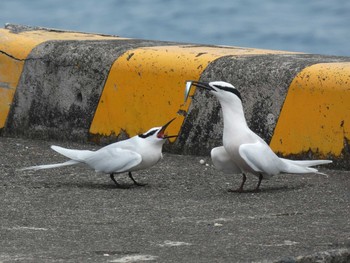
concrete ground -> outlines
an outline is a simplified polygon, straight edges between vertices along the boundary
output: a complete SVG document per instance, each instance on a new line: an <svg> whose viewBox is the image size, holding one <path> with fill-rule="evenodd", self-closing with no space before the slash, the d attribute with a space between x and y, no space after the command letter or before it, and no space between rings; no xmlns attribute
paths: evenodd
<svg viewBox="0 0 350 263"><path fill-rule="evenodd" d="M134 179L149 184L143 188L133 186L129 189L116 189L108 176L97 174L81 166L39 171L16 171L17 167L58 162L66 160L51 150L48 145L55 144L74 148L89 149L98 148L93 145L6 138L0 138L0 262L210 262L312 262L323 258L323 262L350 262L350 172L320 169L328 175L281 175L262 183L261 192L229 193L226 189L238 187L241 181L239 176L224 175L213 168L208 157L181 156L166 154L158 165L146 171L134 173ZM249 175L246 188L253 189L258 179ZM131 185L128 175L117 175L118 182ZM200 164L202 158L208 165Z"/></svg>

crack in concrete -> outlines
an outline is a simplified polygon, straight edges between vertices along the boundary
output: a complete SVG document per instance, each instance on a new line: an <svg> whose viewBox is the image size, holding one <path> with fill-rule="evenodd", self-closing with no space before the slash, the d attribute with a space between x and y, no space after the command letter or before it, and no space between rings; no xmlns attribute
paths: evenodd
<svg viewBox="0 0 350 263"><path fill-rule="evenodd" d="M24 59L18 58L2 50L0 50L0 54L2 54L14 60L19 61L25 61L23 62L33 60L39 60L43 58L26 58Z"/></svg>
<svg viewBox="0 0 350 263"><path fill-rule="evenodd" d="M6 56L7 56L15 60L20 61L25 61L25 59L21 59L17 58L14 56L2 50L0 50L0 53L5 55Z"/></svg>

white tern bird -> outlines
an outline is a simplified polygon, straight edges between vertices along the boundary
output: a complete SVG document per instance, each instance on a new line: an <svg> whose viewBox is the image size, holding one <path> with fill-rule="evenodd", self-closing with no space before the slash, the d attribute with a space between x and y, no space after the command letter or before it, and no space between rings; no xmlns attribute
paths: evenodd
<svg viewBox="0 0 350 263"><path fill-rule="evenodd" d="M126 188L122 186L115 180L114 175L121 173L128 172L129 177L131 178L135 185L142 186L145 184L138 183L132 176L132 172L149 168L157 163L162 157L162 147L166 140L169 138L177 137L177 135L168 136L165 132L166 127L175 119L173 119L161 127L155 127L144 133L125 140L110 144L96 151L68 149L53 145L51 148L57 152L71 159L62 163L42 165L27 167L20 170L37 170L53 168L79 164L85 164L97 172L109 174L116 186L120 188Z"/></svg>
<svg viewBox="0 0 350 263"><path fill-rule="evenodd" d="M245 173L251 173L257 176L259 179L256 189L258 192L262 179L268 179L275 175L282 173L298 174L313 173L323 174L310 166L330 163L333 161L327 160L302 160L298 161L280 158L274 153L267 143L250 129L247 124L244 114L240 92L230 83L219 81L207 82L189 81L186 83L185 100L187 99L192 85L207 90L219 100L222 109L224 126L223 131L223 146L212 149L211 154L212 161L215 167L225 173L242 174L243 178L241 185L237 190L229 190L232 191L242 192L246 177Z"/></svg>

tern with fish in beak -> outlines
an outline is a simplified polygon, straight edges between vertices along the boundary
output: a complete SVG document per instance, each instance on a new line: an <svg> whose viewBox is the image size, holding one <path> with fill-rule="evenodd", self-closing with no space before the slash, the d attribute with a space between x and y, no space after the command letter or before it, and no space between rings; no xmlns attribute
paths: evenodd
<svg viewBox="0 0 350 263"><path fill-rule="evenodd" d="M223 146L218 147L211 149L211 156L214 166L225 173L242 174L243 178L241 185L237 190L229 190L242 193L244 184L246 180L246 173L250 173L260 178L254 191L259 191L260 184L263 179L268 179L275 175L282 173L295 174L301 174L312 173L321 174L317 169L310 167L322 164L327 164L333 162L330 160L291 160L278 157L272 150L267 143L250 129L247 124L244 113L241 94L232 84L222 81L203 82L195 81L190 81L186 82L185 97L186 102L192 86L194 86L207 91L216 97L219 101L222 109L224 126L223 131Z"/></svg>

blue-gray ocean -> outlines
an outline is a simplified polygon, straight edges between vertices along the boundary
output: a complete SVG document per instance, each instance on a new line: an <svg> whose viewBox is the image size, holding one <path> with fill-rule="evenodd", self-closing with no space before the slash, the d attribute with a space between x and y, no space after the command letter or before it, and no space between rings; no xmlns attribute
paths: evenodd
<svg viewBox="0 0 350 263"><path fill-rule="evenodd" d="M20 24L116 35L125 37L195 43L224 45L293 51L298 51L307 53L350 56L350 0L293 0L289 1L277 0L222 0L218 1L210 0L99 0L0 0L0 23L1 27L6 23Z"/></svg>

